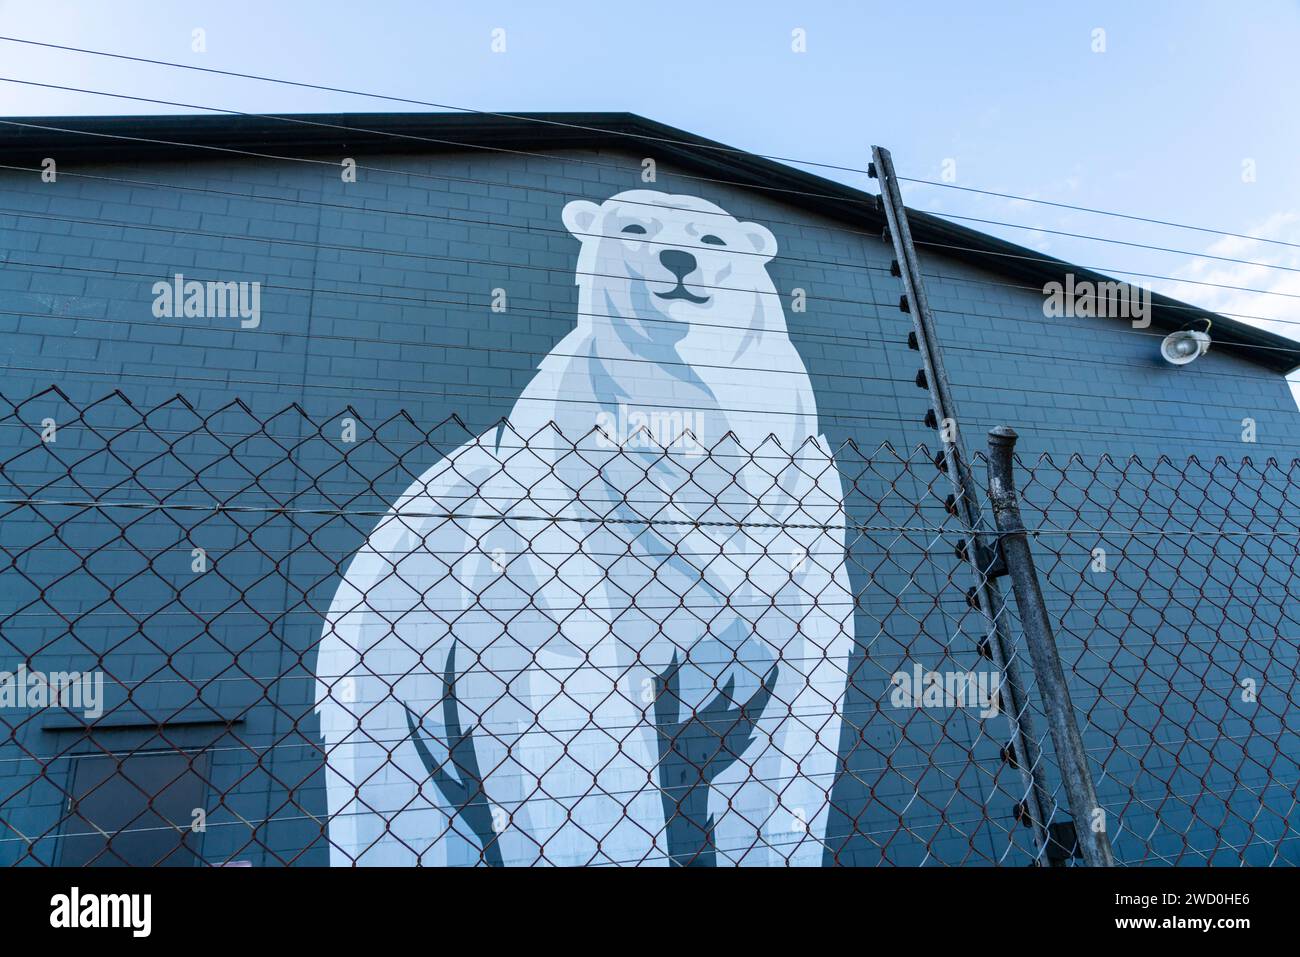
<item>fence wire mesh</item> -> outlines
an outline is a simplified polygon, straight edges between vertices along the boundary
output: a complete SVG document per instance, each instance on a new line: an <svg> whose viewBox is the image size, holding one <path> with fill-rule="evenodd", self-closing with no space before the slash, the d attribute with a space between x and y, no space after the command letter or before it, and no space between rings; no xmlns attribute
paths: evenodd
<svg viewBox="0 0 1300 957"><path fill-rule="evenodd" d="M0 584L0 864L678 864L1025 864L1069 861L1073 844L1050 741L1039 731L1040 766L1023 769L1011 727L1042 709L1031 687L1022 714L1008 714L988 654L989 616L967 597L972 573L955 549L965 536L932 451L720 442L659 445L650 434L566 436L548 425L524 434L504 423L480 436L454 417L427 428L405 413L369 420L350 407L322 419L295 405L258 413L240 400L203 413L181 397L141 408L119 392L81 403L54 389L0 405ZM1299 747L1295 740L1297 637L1289 604L1297 564L1294 467L1044 458L1019 465L1024 511L1116 856L1123 863L1295 863ZM1047 847L1027 824L1027 769L1049 794Z"/></svg>
<svg viewBox="0 0 1300 957"><path fill-rule="evenodd" d="M1102 802L1115 822L1110 834L1118 862L1182 864L1297 864L1296 794L1300 778L1296 673L1300 628L1294 603L1300 535L1300 463L1157 458L1153 461L1042 457L1021 464L1024 524L1036 528L1033 549Z"/></svg>

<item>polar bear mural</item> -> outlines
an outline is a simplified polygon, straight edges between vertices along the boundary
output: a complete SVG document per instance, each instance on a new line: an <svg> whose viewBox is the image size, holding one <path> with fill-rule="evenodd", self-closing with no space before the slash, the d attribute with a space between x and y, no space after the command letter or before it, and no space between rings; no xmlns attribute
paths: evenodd
<svg viewBox="0 0 1300 957"><path fill-rule="evenodd" d="M840 712L852 639L853 601L846 576L841 481L823 435L806 369L788 337L782 303L765 266L778 249L772 232L697 197L639 190L565 206L563 224L580 241L577 326L545 357L504 423L447 455L402 493L349 564L326 617L317 667L317 705L325 747L331 862L391 865L820 864L840 741Z"/></svg>

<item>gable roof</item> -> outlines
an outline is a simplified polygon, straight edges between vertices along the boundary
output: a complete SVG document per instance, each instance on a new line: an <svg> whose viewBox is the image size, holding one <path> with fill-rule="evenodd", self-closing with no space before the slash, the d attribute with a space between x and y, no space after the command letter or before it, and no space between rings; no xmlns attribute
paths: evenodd
<svg viewBox="0 0 1300 957"><path fill-rule="evenodd" d="M629 113L568 112L516 114L466 113L363 113L255 115L145 115L70 117L17 117L0 121L0 150L13 164L37 167L46 155L81 163L191 160L210 150L213 157L241 151L279 156L312 156L322 154L506 151L533 153L566 149L625 149L652 145L656 161L704 177L761 190L779 200L865 231L880 232L886 224L874 194ZM1111 277L922 212L908 210L914 240L948 258L982 268L1037 289L1072 272L1077 281L1115 281ZM1152 293L1152 327L1171 331L1197 320L1212 320L1214 349L1235 354L1279 374L1300 366L1300 343L1228 317Z"/></svg>

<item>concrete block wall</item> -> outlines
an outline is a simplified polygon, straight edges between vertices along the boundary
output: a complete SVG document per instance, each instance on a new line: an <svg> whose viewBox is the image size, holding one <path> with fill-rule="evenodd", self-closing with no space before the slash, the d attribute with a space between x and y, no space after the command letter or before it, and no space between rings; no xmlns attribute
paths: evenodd
<svg viewBox="0 0 1300 957"><path fill-rule="evenodd" d="M108 746L212 748L212 791L230 793L202 841L205 861L324 863L328 852L313 819L324 807L312 703L312 649L339 573L375 518L315 514L311 509L381 510L438 455L505 416L539 361L574 324L576 243L559 219L564 203L642 187L640 156L608 153L359 156L358 183L342 183L336 157L301 163L228 159L67 169L55 185L9 171L0 176L0 354L8 416L0 426L9 476L24 489L148 500L150 490L170 490L172 500L292 505L304 514L257 523L192 514L110 515L117 527L132 522L128 547L71 560L50 529L60 522L85 551L115 534L102 514L71 507L16 510L5 522L6 551L41 544L5 569L3 670L25 653L45 667L91 667L100 654L110 675L127 676L150 719L167 718L161 730L125 723ZM860 533L849 544L859 650L845 712L857 728L842 744L849 770L835 790L831 842L843 863L1023 862L1027 837L1010 819L1015 774L998 763L996 737L969 713L896 715L886 710L889 674L905 664L975 670L978 620L966 607L964 571L949 554L957 535L941 504L948 490L927 461L936 439L921 423L929 397L917 387L888 246L803 211L783 197L693 178L661 167L655 189L700 196L773 230L781 249L768 271L783 294L790 333L814 384L822 428L832 446L857 445L841 459L850 516L870 524L942 526L952 534ZM1182 458L1290 457L1300 438L1300 416L1282 377L1217 351L1185 370L1159 361L1157 337L1105 319L1045 320L1040 295L921 249L969 448L980 449L991 425L1017 426L1024 456ZM54 860L64 758L35 784L35 755L94 752L99 746L25 715L0 755L0 814L37 841L32 856ZM260 327L246 330L233 318L154 318L152 285L179 272L188 278L262 282ZM203 544L221 575L190 581L190 548ZM29 430L48 415L62 424L59 444L42 448ZM369 441L353 455L335 437L349 415ZM1099 727L1123 727L1102 698L1093 717ZM174 720L197 697L217 715ZM1241 443L1242 418L1257 420L1258 443ZM0 842L0 864L20 858L23 844ZM1064 564L1054 570L1063 593L1077 587ZM506 313L488 308L495 288L510 296ZM807 312L792 312L789 294L806 289ZM1213 845L1211 823L1193 819L1188 826ZM1063 653L1079 654L1067 627Z"/></svg>

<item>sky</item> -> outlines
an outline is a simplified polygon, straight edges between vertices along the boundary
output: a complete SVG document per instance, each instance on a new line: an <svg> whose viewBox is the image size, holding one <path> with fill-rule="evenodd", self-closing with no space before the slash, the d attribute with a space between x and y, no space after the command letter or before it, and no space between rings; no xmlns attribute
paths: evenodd
<svg viewBox="0 0 1300 957"><path fill-rule="evenodd" d="M312 0L192 2L0 0L0 34L492 111L629 111L753 152L865 170L873 143L890 148L900 175L1225 231L1257 239L1167 227L925 185L905 186L905 200L916 208L1032 227L971 226L1074 262L1149 283L1153 288L1300 340L1300 4L1297 0L1089 2L771 2L477 2ZM248 112L392 111L419 108L348 93L328 93L0 42L0 116L188 112L177 108L19 85L21 79ZM1046 234L1046 229L1171 248L1162 252ZM823 175L876 191L864 174L807 167ZM1165 280L1126 276L1119 268L1171 277ZM202 29L206 50L193 50L194 30Z"/></svg>

